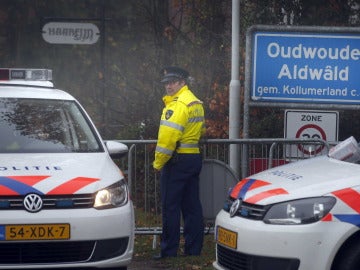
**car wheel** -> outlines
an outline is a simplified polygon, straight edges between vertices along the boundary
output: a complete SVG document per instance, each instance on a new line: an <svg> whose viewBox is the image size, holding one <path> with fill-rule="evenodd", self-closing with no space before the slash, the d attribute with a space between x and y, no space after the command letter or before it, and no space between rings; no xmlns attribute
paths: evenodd
<svg viewBox="0 0 360 270"><path fill-rule="evenodd" d="M342 254L341 258L338 262L334 269L339 270L356 270L360 269L360 244L356 244L351 246Z"/></svg>

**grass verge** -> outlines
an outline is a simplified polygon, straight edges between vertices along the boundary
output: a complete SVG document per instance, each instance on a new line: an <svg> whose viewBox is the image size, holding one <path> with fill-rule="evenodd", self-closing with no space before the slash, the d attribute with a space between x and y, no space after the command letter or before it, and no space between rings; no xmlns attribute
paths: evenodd
<svg viewBox="0 0 360 270"><path fill-rule="evenodd" d="M215 243L213 234L207 234L204 238L204 243L202 252L201 256L185 256L187 257L180 256L172 258L168 258L156 261L152 259L155 254L159 254L160 252L159 241L160 243L160 236L148 235L136 235L135 240L135 252L133 260L139 262L143 261L145 263L150 266L151 264L151 269L166 269L189 270L213 270L212 264L215 259ZM180 249L179 253L181 254L183 245L183 239L181 239L180 244Z"/></svg>
<svg viewBox="0 0 360 270"><path fill-rule="evenodd" d="M180 256L172 258L168 258L157 261L153 261L153 256L160 253L160 235L151 235L135 234L135 243L133 261L137 262L137 264L144 265L144 269L151 269L174 270L172 269L181 270L213 270L212 264L215 259L215 245L214 234L210 233L205 234L202 252L200 256L185 256L187 257ZM139 228L146 227L161 227L161 216L150 212L147 212L140 208L135 208L135 214L136 226ZM184 239L181 236L180 243L180 247L178 254L183 254Z"/></svg>

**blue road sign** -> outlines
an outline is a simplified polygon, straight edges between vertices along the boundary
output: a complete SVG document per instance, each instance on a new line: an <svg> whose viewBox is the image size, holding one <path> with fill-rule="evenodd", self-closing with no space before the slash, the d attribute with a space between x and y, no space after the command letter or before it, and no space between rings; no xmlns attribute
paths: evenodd
<svg viewBox="0 0 360 270"><path fill-rule="evenodd" d="M253 33L251 99L254 101L318 103L349 104L360 104L360 33L346 33L276 32L261 31Z"/></svg>

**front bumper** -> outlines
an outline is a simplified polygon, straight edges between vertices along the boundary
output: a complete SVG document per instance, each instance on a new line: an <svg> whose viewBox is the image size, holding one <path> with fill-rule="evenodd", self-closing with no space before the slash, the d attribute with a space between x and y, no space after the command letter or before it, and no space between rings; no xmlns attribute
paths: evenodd
<svg viewBox="0 0 360 270"><path fill-rule="evenodd" d="M132 203L130 201L127 205L117 208L98 210L92 209L44 210L37 213L30 213L23 211L3 211L1 225L12 224L45 224L70 223L70 240L40 240L18 241L0 241L0 269L26 269L35 268L39 269L89 267L101 268L126 266L130 263L132 258L134 245L134 215Z"/></svg>
<svg viewBox="0 0 360 270"><path fill-rule="evenodd" d="M216 228L215 237L217 237L217 228L220 226L237 234L236 249L217 243L216 261L213 264L216 269L223 270L265 270L278 269L301 270L330 270L333 259L337 251L343 242L349 235L357 230L357 228L348 223L338 222L321 222L305 225L272 225L266 224L261 221L250 220L239 217L230 218L230 214L222 210L218 215L216 219Z"/></svg>
<svg viewBox="0 0 360 270"><path fill-rule="evenodd" d="M215 269L232 269L243 270L247 269L256 270L277 270L281 269L292 270L298 270L300 262L299 259L283 258L277 258L262 256L258 256L250 255L238 252L235 251L218 244L216 247L217 255L217 260L214 264Z"/></svg>
<svg viewBox="0 0 360 270"><path fill-rule="evenodd" d="M64 241L28 242L6 243L0 243L0 261L2 265L15 265L54 264L95 262L110 259L124 255L129 243L129 237L121 238L103 240L83 241Z"/></svg>

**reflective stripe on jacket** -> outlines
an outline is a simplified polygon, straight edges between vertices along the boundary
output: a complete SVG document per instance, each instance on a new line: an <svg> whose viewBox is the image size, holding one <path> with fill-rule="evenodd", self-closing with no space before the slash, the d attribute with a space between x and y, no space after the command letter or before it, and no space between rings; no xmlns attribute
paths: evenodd
<svg viewBox="0 0 360 270"><path fill-rule="evenodd" d="M173 96L165 96L163 99L165 106L162 113L159 130L157 144L155 152L155 160L153 164L155 169L161 169L170 158L175 150L179 153L200 153L198 144L201 135L205 134L205 126L204 111L202 103L189 89L187 85L185 85Z"/></svg>

